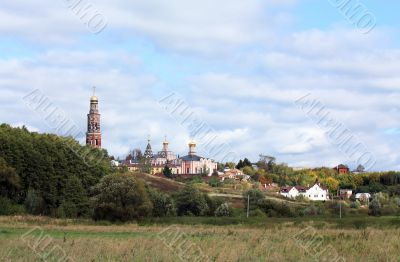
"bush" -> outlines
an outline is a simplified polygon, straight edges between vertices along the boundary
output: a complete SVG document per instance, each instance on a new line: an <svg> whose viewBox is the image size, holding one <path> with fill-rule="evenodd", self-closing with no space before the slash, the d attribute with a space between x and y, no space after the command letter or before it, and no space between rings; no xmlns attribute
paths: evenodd
<svg viewBox="0 0 400 262"><path fill-rule="evenodd" d="M30 214L36 215L43 214L45 209L44 206L45 206L43 198L33 189L29 188L31 189L28 189L27 195L24 202L26 209Z"/></svg>
<svg viewBox="0 0 400 262"><path fill-rule="evenodd" d="M287 203L283 202L274 201L265 199L259 200L258 207L271 217L281 216L286 217L294 217L296 214L293 208L290 207Z"/></svg>
<svg viewBox="0 0 400 262"><path fill-rule="evenodd" d="M153 207L143 182L135 178L129 174L115 174L104 177L93 189L94 195L93 199L94 209L94 213L93 215L95 220L123 221L127 221L135 219L139 219L150 215L152 211Z"/></svg>
<svg viewBox="0 0 400 262"><path fill-rule="evenodd" d="M263 194L260 190L256 189L253 189L248 191L243 194L243 198L245 209L246 212L247 210L248 202L249 202L249 211L252 211L258 209L260 201L264 200L265 198ZM249 197L249 201L248 201L248 197Z"/></svg>
<svg viewBox="0 0 400 262"><path fill-rule="evenodd" d="M322 208L315 205L310 205L310 206L303 210L303 214L309 216L313 216L320 215L324 213L322 209L320 209Z"/></svg>
<svg viewBox="0 0 400 262"><path fill-rule="evenodd" d="M392 204L388 204L390 205L383 206L380 211L381 213L381 215L387 215L385 216L393 215L397 215L399 214L399 210L400 210L397 205Z"/></svg>
<svg viewBox="0 0 400 262"><path fill-rule="evenodd" d="M374 196L374 197L370 204L369 205L369 214L375 216L379 216L381 213L381 204L378 197Z"/></svg>
<svg viewBox="0 0 400 262"><path fill-rule="evenodd" d="M7 198L0 197L0 215L17 215L24 214L25 212L25 208L21 205L19 205L15 203L11 200Z"/></svg>
<svg viewBox="0 0 400 262"><path fill-rule="evenodd" d="M220 183L217 178L218 177L212 176L209 182L209 185L212 187L216 187L220 186Z"/></svg>
<svg viewBox="0 0 400 262"><path fill-rule="evenodd" d="M178 192L175 198L176 205L177 209L177 214L180 216L203 216L208 214L209 210L205 196L201 192L190 185L187 185L185 188Z"/></svg>
<svg viewBox="0 0 400 262"><path fill-rule="evenodd" d="M355 209L356 209L360 208L360 204L361 205L359 201L357 200L353 202L351 202L350 207L350 208Z"/></svg>
<svg viewBox="0 0 400 262"><path fill-rule="evenodd" d="M220 206L224 203L224 200L221 198L215 197L211 197L206 194L204 194L204 197L206 201L208 208L209 209L206 215L213 216L215 215L215 212L218 208Z"/></svg>
<svg viewBox="0 0 400 262"><path fill-rule="evenodd" d="M230 207L228 203L223 203L225 204L222 204L217 208L215 212L215 216L221 217L226 216L231 216L233 215L233 211L231 207Z"/></svg>
<svg viewBox="0 0 400 262"><path fill-rule="evenodd" d="M174 202L172 198L168 195L155 190L149 190L149 194L153 205L153 211L152 215L156 217L175 216L176 214L176 210Z"/></svg>

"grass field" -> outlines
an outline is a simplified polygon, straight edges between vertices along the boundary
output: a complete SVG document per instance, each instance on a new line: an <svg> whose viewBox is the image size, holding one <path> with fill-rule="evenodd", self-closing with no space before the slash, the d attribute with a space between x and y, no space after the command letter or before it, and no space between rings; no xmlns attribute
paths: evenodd
<svg viewBox="0 0 400 262"><path fill-rule="evenodd" d="M262 218L236 224L238 221L227 221L230 225L219 226L215 225L207 225L207 219L182 218L175 221L175 225L170 225L173 221L167 219L156 221L147 221L141 225L133 224L110 225L104 222L95 223L91 221L62 220L34 217L0 217L0 261L57 261L66 254L67 261L400 261L400 220L393 217L357 219L347 218L338 223L334 220L324 220L276 219ZM209 219L209 223L215 224L217 219Z"/></svg>

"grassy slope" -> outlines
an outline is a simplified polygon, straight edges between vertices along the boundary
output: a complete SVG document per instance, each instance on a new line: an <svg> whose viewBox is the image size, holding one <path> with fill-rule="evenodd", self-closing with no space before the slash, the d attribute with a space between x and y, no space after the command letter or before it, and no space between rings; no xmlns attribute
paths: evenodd
<svg viewBox="0 0 400 262"><path fill-rule="evenodd" d="M172 193L176 192L184 187L186 184L169 179L161 177L154 176L149 174L139 173L134 174L139 178L144 180L147 184L163 192L168 193ZM220 188L214 188L204 184L200 184L196 186L199 190L210 195L214 197L221 197L225 199L235 207L239 208L243 207L243 200L242 191L238 190L236 192L232 192L228 194L224 193L220 193ZM268 199L280 202L285 202L289 205L296 205L294 206L303 205L307 205L307 203L301 203L284 199L270 194L265 197Z"/></svg>

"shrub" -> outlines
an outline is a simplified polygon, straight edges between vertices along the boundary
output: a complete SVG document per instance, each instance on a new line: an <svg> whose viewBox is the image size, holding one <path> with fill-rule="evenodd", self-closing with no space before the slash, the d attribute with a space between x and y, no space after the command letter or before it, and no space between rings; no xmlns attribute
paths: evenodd
<svg viewBox="0 0 400 262"><path fill-rule="evenodd" d="M0 197L0 215L15 215L24 214L25 212L25 208L21 205L19 205L15 203L11 200L7 198Z"/></svg>
<svg viewBox="0 0 400 262"><path fill-rule="evenodd" d="M381 208L381 215L397 215L399 214L399 210L400 210L397 205L391 204L384 206Z"/></svg>
<svg viewBox="0 0 400 262"><path fill-rule="evenodd" d="M379 198L374 196L374 197L370 204L369 205L369 214L375 216L379 216L381 212L381 204L379 200Z"/></svg>
<svg viewBox="0 0 400 262"><path fill-rule="evenodd" d="M149 194L153 205L153 216L158 217L172 216L176 215L176 210L174 202L172 198L168 195L155 190L149 190Z"/></svg>
<svg viewBox="0 0 400 262"><path fill-rule="evenodd" d="M245 206L245 210L247 210L248 203L249 201L249 211L252 211L259 208L259 202L265 198L263 194L260 190L256 189L253 189L248 191L243 194L243 199ZM248 202L248 198L249 196L249 200Z"/></svg>
<svg viewBox="0 0 400 262"><path fill-rule="evenodd" d="M231 207L230 207L228 203L223 203L225 204L222 204L217 208L215 212L215 216L221 217L224 216L231 216L233 215L233 211Z"/></svg>
<svg viewBox="0 0 400 262"><path fill-rule="evenodd" d="M94 195L93 199L94 209L94 213L93 215L95 220L126 221L142 218L150 215L153 207L143 182L135 178L129 174L115 174L104 177L93 189Z"/></svg>
<svg viewBox="0 0 400 262"><path fill-rule="evenodd" d="M28 189L27 195L24 202L26 209L29 213L35 215L42 214L44 211L44 201L42 197L38 194L36 190L29 188L31 189Z"/></svg>
<svg viewBox="0 0 400 262"><path fill-rule="evenodd" d="M290 207L287 203L283 202L274 201L265 199L259 200L258 207L271 217L280 216L289 217L293 217L296 215L294 209Z"/></svg>
<svg viewBox="0 0 400 262"><path fill-rule="evenodd" d="M212 176L209 182L209 185L212 187L216 187L220 186L220 183L217 178L218 177Z"/></svg>
<svg viewBox="0 0 400 262"><path fill-rule="evenodd" d="M188 215L201 216L205 215L209 212L209 208L205 196L201 192L190 185L188 185L176 194L175 199L177 210L177 215L182 216Z"/></svg>
<svg viewBox="0 0 400 262"><path fill-rule="evenodd" d="M309 216L314 216L323 214L324 212L322 208L313 204L314 205L311 205L305 209L303 210L303 214Z"/></svg>
<svg viewBox="0 0 400 262"><path fill-rule="evenodd" d="M355 209L356 209L360 208L360 204L361 205L359 201L357 200L353 202L351 202L350 207L350 208Z"/></svg>
<svg viewBox="0 0 400 262"><path fill-rule="evenodd" d="M215 212L219 206L221 206L224 202L225 201L221 198L215 197L211 197L206 194L204 194L204 197L206 201L208 208L209 209L206 215L213 216L215 215Z"/></svg>

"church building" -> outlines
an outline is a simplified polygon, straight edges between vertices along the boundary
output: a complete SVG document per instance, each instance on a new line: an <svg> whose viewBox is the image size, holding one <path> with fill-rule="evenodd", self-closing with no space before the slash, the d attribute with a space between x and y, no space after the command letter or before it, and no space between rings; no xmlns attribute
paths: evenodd
<svg viewBox="0 0 400 262"><path fill-rule="evenodd" d="M88 115L87 116L87 127L86 140L86 144L91 146L95 148L101 148L101 142L102 144L101 136L100 119L100 115L98 105L98 99L94 92L92 97L90 99L90 110Z"/></svg>

